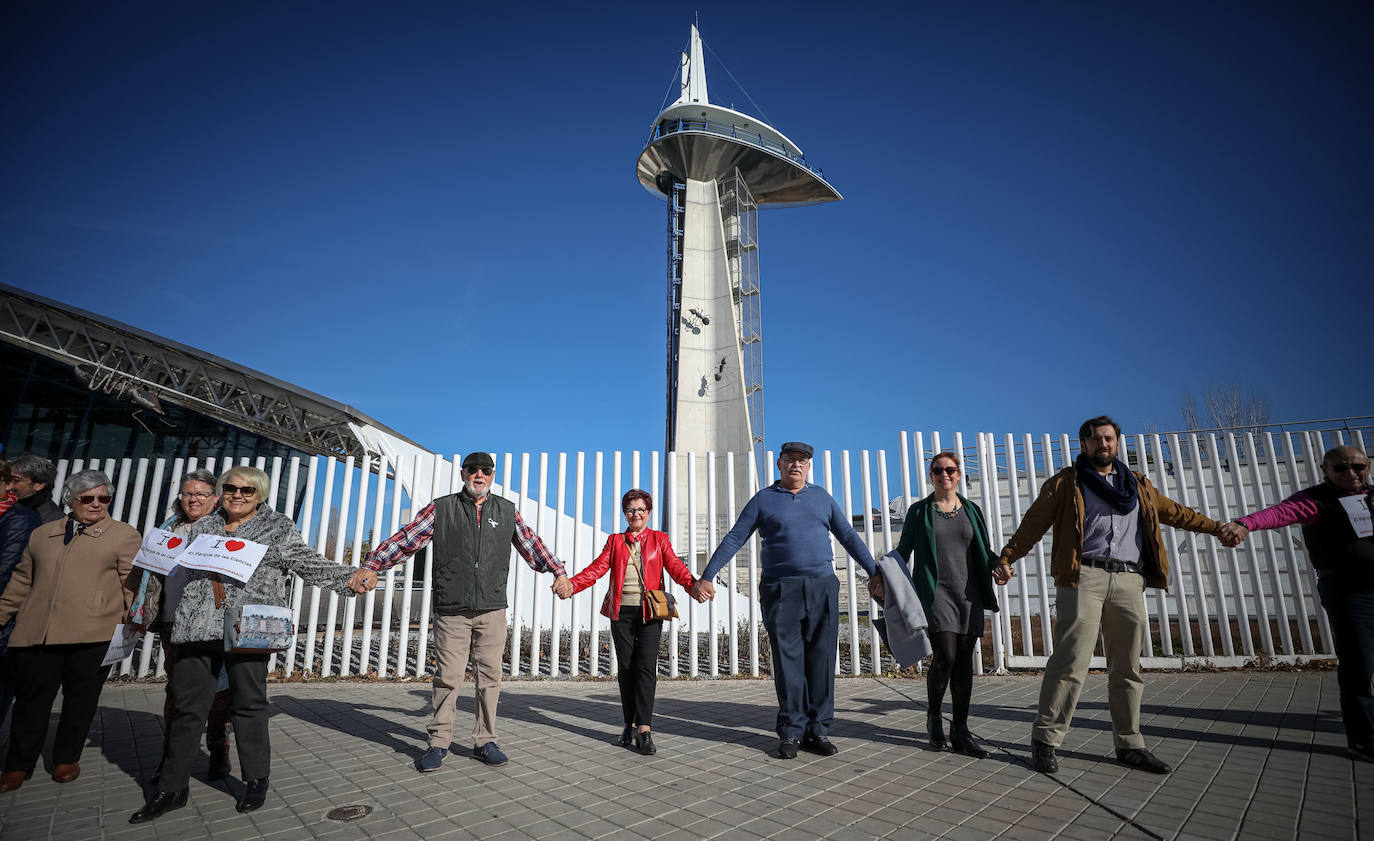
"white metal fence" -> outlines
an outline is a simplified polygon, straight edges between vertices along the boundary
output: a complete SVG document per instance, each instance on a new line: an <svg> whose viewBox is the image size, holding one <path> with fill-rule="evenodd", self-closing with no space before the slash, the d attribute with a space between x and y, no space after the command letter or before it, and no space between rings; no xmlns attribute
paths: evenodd
<svg viewBox="0 0 1374 841"><path fill-rule="evenodd" d="M1296 529L1255 533L1238 550L1223 549L1212 537L1164 529L1171 560L1169 591L1147 591L1151 633L1143 663L1148 668L1176 668L1193 659L1233 667L1257 658L1334 657L1329 628L1315 596L1315 580ZM995 551L1010 535L1047 477L1071 463L1078 449L1072 435L900 433L898 451L818 451L812 478L835 496L876 555L896 546L905 507L928 492L928 459L946 448L963 454L962 488L987 514ZM1364 447L1374 429L1363 417L1314 428L1130 435L1123 442L1124 457L1163 493L1220 521L1259 509L1319 480L1323 449L1344 442ZM608 532L621 530L618 500L626 489L674 487L677 466L712 477L704 488L733 488L736 471L746 471L753 489L760 481L748 459L706 454L660 460L659 452L497 454L496 491L519 505L523 517L574 573L598 554ZM457 456L434 456L432 465L396 465L372 458L257 460L272 480L269 504L295 518L308 543L335 562L352 565L432 498L458 489ZM385 574L382 587L365 596L344 599L294 580L291 603L300 633L280 664L286 674L408 676L428 673L432 561L429 549ZM549 576L536 575L513 555L509 590L511 626L508 672L513 676L609 674L616 670L606 621L598 612L609 577L565 603L552 596ZM755 599L758 556L757 536L728 569L729 585L707 606L697 606L671 581L684 615L665 634L669 676L766 673L767 644ZM991 664L996 668L1041 668L1049 652L1054 599L1048 534L999 594L1004 610L990 617ZM75 470L99 468L111 475L115 488L111 515L144 530L164 520L183 474L198 468L225 469L225 459L92 459L60 462L58 485ZM684 522L686 534L670 534L674 547L697 574L744 501L707 492L676 501L688 516L654 508L651 526ZM857 674L890 664L868 619L875 609L851 563L836 544L844 616L839 643L839 671ZM152 637L117 671L125 675L161 674L162 664ZM431 476L430 487L408 489L394 476ZM773 481L772 454L761 482Z"/></svg>

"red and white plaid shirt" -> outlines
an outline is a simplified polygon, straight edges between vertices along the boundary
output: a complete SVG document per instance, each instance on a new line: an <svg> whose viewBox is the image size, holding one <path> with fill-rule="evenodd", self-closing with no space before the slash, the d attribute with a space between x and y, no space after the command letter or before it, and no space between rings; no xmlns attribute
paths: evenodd
<svg viewBox="0 0 1374 841"><path fill-rule="evenodd" d="M434 529L435 505L431 503L422 509L417 517L367 555L362 566L380 573L387 570L424 548L432 540ZM527 525L517 511L515 515L515 531L512 537L512 545L528 565L537 572L551 572L557 576L566 576L565 567L548 549L542 541ZM481 503L477 503L477 516L479 523L481 518Z"/></svg>

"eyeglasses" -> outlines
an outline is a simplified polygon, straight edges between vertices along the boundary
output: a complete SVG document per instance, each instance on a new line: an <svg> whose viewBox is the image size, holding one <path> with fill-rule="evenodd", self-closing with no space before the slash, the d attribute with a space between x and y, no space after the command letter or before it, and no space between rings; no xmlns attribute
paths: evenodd
<svg viewBox="0 0 1374 841"><path fill-rule="evenodd" d="M812 458L808 456L792 456L784 455L779 459L784 463L793 463L802 464L810 462Z"/></svg>
<svg viewBox="0 0 1374 841"><path fill-rule="evenodd" d="M649 509L645 507L632 507L624 510L624 512L627 516L634 515L643 515L648 513Z"/></svg>
<svg viewBox="0 0 1374 841"><path fill-rule="evenodd" d="M931 467L931 476L937 476L941 474L948 476L954 476L958 474L960 468L952 466L947 467Z"/></svg>
<svg viewBox="0 0 1374 841"><path fill-rule="evenodd" d="M1361 473L1367 471L1371 465L1367 463L1346 463L1334 464L1328 465L1332 470L1339 473L1351 472L1352 473Z"/></svg>
<svg viewBox="0 0 1374 841"><path fill-rule="evenodd" d="M77 502L84 505L88 505L97 501L103 505L107 505L111 500L110 495L100 495L88 494L76 498Z"/></svg>
<svg viewBox="0 0 1374 841"><path fill-rule="evenodd" d="M224 496L238 494L245 498L253 497L257 491L256 487L252 486L238 486L226 482L222 485Z"/></svg>
<svg viewBox="0 0 1374 841"><path fill-rule="evenodd" d="M216 495L212 492L181 492L178 496L182 499L193 499L202 501L210 498Z"/></svg>
<svg viewBox="0 0 1374 841"><path fill-rule="evenodd" d="M466 475L474 476L480 473L489 477L494 474L494 468L488 467L473 467L469 468L464 468L463 471Z"/></svg>

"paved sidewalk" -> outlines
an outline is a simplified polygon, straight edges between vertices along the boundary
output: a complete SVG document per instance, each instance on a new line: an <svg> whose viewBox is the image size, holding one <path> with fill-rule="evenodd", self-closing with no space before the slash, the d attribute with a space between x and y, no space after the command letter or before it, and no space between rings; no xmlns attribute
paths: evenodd
<svg viewBox="0 0 1374 841"><path fill-rule="evenodd" d="M973 729L994 753L984 761L925 750L924 682L904 679L841 679L837 686L836 757L774 758L775 695L768 680L661 681L654 725L659 754L649 759L610 744L620 731L618 689L609 681L520 681L507 684L500 703L500 744L513 758L507 766L489 769L470 759L465 737L441 771L423 776L412 769L428 714L427 683L324 683L272 685L273 785L266 808L245 817L233 809L242 782L205 783L203 762L194 772L190 806L152 823L133 827L126 819L144 800L140 786L157 764L161 740L162 684L115 684L106 688L78 782L59 786L40 771L17 792L0 795L0 841L114 839L368 839L598 841L734 839L1084 839L1374 839L1374 766L1347 758L1339 722L1334 673L1148 674L1143 724L1150 746L1177 770L1163 777L1126 770L1113 759L1104 675L1091 675L1054 778L1029 771L1026 741L1040 682L1037 676L986 677L975 682ZM330 820L329 810L355 804L373 807L369 815L352 823ZM471 696L460 702L459 729L466 737Z"/></svg>

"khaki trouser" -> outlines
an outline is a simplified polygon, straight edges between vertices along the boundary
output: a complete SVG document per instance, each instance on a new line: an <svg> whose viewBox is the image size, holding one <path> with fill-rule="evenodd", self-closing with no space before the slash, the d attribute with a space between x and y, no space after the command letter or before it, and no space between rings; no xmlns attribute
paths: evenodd
<svg viewBox="0 0 1374 841"><path fill-rule="evenodd" d="M497 609L486 611L466 611L450 616L434 615L437 668L432 685L433 717L427 728L430 747L448 748L451 742L457 690L465 675L470 653L474 672L476 720L473 731L473 746L478 747L496 740L495 723L507 633L506 610Z"/></svg>
<svg viewBox="0 0 1374 841"><path fill-rule="evenodd" d="M1078 588L1057 587L1056 622L1054 630L1054 649L1047 664L1041 687L1038 714L1032 727L1032 739L1059 747L1068 731L1100 630L1108 666L1109 705L1116 748L1144 748L1144 739L1140 732L1140 709L1143 685L1139 660L1149 626L1143 598L1143 578L1135 573L1108 571L1084 565L1080 570Z"/></svg>

